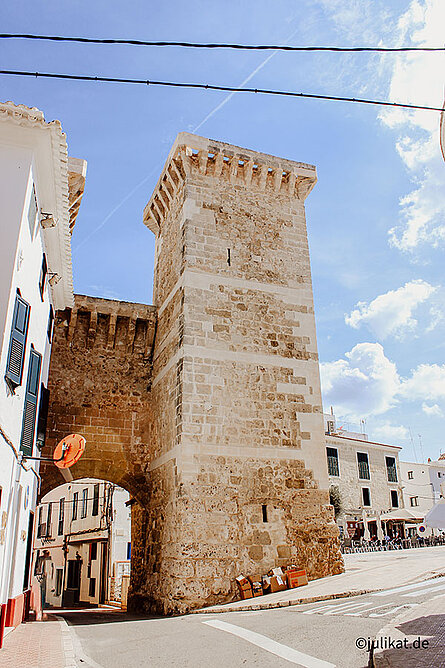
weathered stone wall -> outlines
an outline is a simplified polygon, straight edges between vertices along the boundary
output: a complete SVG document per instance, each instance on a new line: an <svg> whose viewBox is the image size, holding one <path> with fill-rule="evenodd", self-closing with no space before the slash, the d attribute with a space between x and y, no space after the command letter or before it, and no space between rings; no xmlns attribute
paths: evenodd
<svg viewBox="0 0 445 668"><path fill-rule="evenodd" d="M151 606L161 591L161 611L183 611L191 607L231 599L235 593L234 579L239 573L261 573L274 566L295 562L306 568L312 578L342 571L336 528L329 502L313 301L303 200L316 180L314 167L285 161L188 135L179 135L154 194L145 211L145 221L157 236L155 280L158 323L153 366L152 396L155 415L157 450L150 466L155 501L148 511L150 522L158 523L162 511L161 530L148 536L151 579L132 595ZM263 521L263 505L267 508L267 521Z"/></svg>
<svg viewBox="0 0 445 668"><path fill-rule="evenodd" d="M150 361L156 318L154 307L143 305L75 295L75 309L57 313L49 377L50 407L44 456L50 456L56 444L69 433L81 433L88 440L85 455L70 469L75 478L94 477L114 482L125 488L135 497L146 502L147 496L147 469L151 453L147 434L151 420L151 410L147 388L151 380L151 366ZM42 464L42 495L64 481L59 470L54 465Z"/></svg>
<svg viewBox="0 0 445 668"><path fill-rule="evenodd" d="M133 566L128 608L170 613L231 599L236 595L235 578L240 572L255 574L286 563L298 563L313 579L343 570L329 497L312 290L304 208L304 200L316 181L315 168L182 133L177 139L153 195L144 212L145 223L156 235L154 307L77 297L75 311L59 317L51 371L53 399L48 451L66 432L81 431L88 439L88 453L73 469L74 476L96 476L119 483L140 501L133 508ZM45 487L55 485L45 472ZM115 313L117 325L108 325Z"/></svg>

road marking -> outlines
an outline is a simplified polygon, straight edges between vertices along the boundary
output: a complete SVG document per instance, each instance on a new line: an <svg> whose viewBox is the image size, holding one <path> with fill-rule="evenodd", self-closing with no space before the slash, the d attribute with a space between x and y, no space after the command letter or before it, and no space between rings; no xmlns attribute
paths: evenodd
<svg viewBox="0 0 445 668"><path fill-rule="evenodd" d="M325 616L329 615L346 614L350 610L354 610L358 608L362 608L367 606L371 604L370 602L362 602L360 603L349 604L348 606L332 606L332 610L327 612L323 613Z"/></svg>
<svg viewBox="0 0 445 668"><path fill-rule="evenodd" d="M428 592L433 592L445 589L445 584L440 585L432 587L425 588L420 591L416 592L413 592L406 594L401 595L404 597L416 597Z"/></svg>
<svg viewBox="0 0 445 668"><path fill-rule="evenodd" d="M405 591L410 591L410 590L430 585L433 582L443 582L445 579L445 577L441 577L439 578L435 578L421 582L413 584L386 590L374 593L372 596L386 596L395 593L399 593Z"/></svg>
<svg viewBox="0 0 445 668"><path fill-rule="evenodd" d="M243 639L250 643L259 647L296 665L306 668L336 668L334 664L316 658L277 642L261 634L218 620L212 620L208 621L203 621L202 623L220 630L230 633Z"/></svg>
<svg viewBox="0 0 445 668"><path fill-rule="evenodd" d="M336 610L349 609L352 607L362 606L368 604L364 602L359 603L355 602L351 603L350 600L348 603L336 604L331 603L331 604L319 606L310 610L305 611L301 614L311 615L309 614L324 614L324 610L327 612L334 609Z"/></svg>
<svg viewBox="0 0 445 668"><path fill-rule="evenodd" d="M405 604L397 606L383 613L372 613L368 616L373 617L379 617L391 614L396 612L401 609L404 609L408 607L414 607L420 605L419 603L412 603L408 604Z"/></svg>

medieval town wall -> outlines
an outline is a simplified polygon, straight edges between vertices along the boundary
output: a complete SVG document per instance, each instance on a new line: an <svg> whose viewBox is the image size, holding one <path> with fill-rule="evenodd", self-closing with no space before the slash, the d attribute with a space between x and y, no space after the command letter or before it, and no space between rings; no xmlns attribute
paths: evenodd
<svg viewBox="0 0 445 668"><path fill-rule="evenodd" d="M343 568L329 495L312 290L304 208L304 200L316 182L315 168L182 133L178 136L143 218L156 237L154 307L77 296L74 312L59 315L52 365L52 401L48 450L65 434L77 430L88 438L88 453L73 469L74 476L96 476L119 483L140 502L132 507L133 553L129 608L169 614L233 599L237 574L261 574L273 567L293 563L307 569L310 579L340 572ZM110 334L110 321L116 309L115 335Z"/></svg>

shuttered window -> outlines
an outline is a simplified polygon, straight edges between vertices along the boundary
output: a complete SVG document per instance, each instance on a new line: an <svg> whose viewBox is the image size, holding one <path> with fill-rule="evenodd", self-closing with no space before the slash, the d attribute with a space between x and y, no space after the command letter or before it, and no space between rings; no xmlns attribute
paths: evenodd
<svg viewBox="0 0 445 668"><path fill-rule="evenodd" d="M36 444L39 450L42 450L45 444L46 431L48 414L49 406L49 391L42 383L40 390L40 396L38 417L37 426Z"/></svg>
<svg viewBox="0 0 445 668"><path fill-rule="evenodd" d="M20 385L22 380L23 366L29 319L30 306L17 293L14 308L9 348L5 377L15 386Z"/></svg>
<svg viewBox="0 0 445 668"><path fill-rule="evenodd" d="M39 280L39 290L42 301L43 301L46 282L47 273L48 273L46 256L44 252L43 256L41 270Z"/></svg>
<svg viewBox="0 0 445 668"><path fill-rule="evenodd" d="M40 378L41 355L31 347L29 364L23 416L22 431L20 449L26 455L31 456L33 451L37 406Z"/></svg>

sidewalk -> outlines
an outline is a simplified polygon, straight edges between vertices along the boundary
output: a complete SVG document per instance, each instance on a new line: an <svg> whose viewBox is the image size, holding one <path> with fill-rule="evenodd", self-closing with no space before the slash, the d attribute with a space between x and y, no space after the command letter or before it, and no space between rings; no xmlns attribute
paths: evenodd
<svg viewBox="0 0 445 668"><path fill-rule="evenodd" d="M424 547L417 550L410 549L385 552L373 552L344 555L346 573L314 580L304 586L258 597L205 608L195 611L195 613L210 614L225 612L269 609L364 594L383 589L409 584L445 574L445 546Z"/></svg>
<svg viewBox="0 0 445 668"><path fill-rule="evenodd" d="M3 647L0 651L0 668L76 668L70 635L63 622L59 621L54 615L44 615L45 621L23 623L6 636Z"/></svg>
<svg viewBox="0 0 445 668"><path fill-rule="evenodd" d="M380 631L375 640L374 661L373 665L377 668L438 668L445 667L445 593L399 616ZM391 640L395 648L384 649L390 645Z"/></svg>

